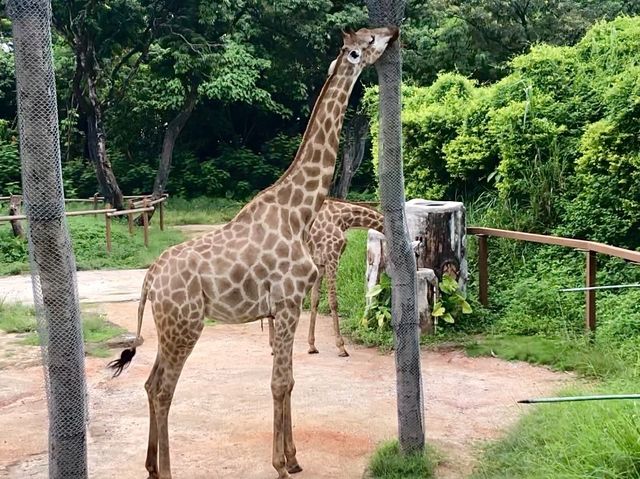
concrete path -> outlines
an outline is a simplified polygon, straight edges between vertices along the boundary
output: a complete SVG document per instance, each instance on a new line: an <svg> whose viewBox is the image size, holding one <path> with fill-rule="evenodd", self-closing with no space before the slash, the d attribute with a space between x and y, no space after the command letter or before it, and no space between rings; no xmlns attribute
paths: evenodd
<svg viewBox="0 0 640 479"><path fill-rule="evenodd" d="M81 271L77 272L77 278L80 301L84 303L133 301L139 299L140 292L146 269L134 269L132 270L117 270ZM26 304L33 304L33 295L32 284L30 275L0 277L0 300L9 303L19 302Z"/></svg>

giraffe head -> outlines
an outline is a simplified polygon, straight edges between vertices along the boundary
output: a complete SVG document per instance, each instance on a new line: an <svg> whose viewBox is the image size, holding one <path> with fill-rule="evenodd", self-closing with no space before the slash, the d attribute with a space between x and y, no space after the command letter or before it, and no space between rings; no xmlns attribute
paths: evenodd
<svg viewBox="0 0 640 479"><path fill-rule="evenodd" d="M329 76L335 72L341 73L345 75L357 77L366 66L374 64L384 52L388 45L398 37L399 33L399 29L395 27L384 27L382 28L368 29L364 28L355 32L350 29L343 31L343 46L337 59L333 61L329 69Z"/></svg>

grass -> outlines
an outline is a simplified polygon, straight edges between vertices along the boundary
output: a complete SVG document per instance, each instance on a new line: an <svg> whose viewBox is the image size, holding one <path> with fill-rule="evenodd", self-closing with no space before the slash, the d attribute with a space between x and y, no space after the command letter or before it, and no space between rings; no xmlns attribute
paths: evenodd
<svg viewBox="0 0 640 479"><path fill-rule="evenodd" d="M483 457L471 479L501 479L514 478L529 479L636 478L640 476L640 405L637 401L618 401L547 404L527 407L528 412L509 433L505 438L485 448ZM626 348L619 348L607 343L592 342L587 339L553 339L541 337L498 336L477 339L466 344L466 352L472 356L493 355L510 360L523 360L531 363L547 365L555 369L575 371L579 376L597 379L594 386L577 388L558 392L558 396L601 394L638 393L639 351Z"/></svg>
<svg viewBox="0 0 640 479"><path fill-rule="evenodd" d="M487 448L483 460L472 475L472 479L544 479L551 478L564 479L605 478L628 479L640 477L640 405L634 401L605 401L539 405L523 418L507 437ZM637 381L617 380L605 383L589 393L608 393L637 392ZM586 391L563 391L562 395L583 394Z"/></svg>
<svg viewBox="0 0 640 479"><path fill-rule="evenodd" d="M0 301L0 330L10 333L27 334L20 340L23 345L36 346L40 344L40 338L36 331L37 326L34 308L19 304L7 304ZM88 354L100 357L107 357L111 354L108 349L103 346L104 342L126 331L125 330L106 321L103 315L95 313L82 312L82 325L85 348Z"/></svg>
<svg viewBox="0 0 640 479"><path fill-rule="evenodd" d="M149 238L149 248L144 248L142 229L136 228L134 236L129 235L126 220L120 220L114 219L112 223L112 251L109 255L106 250L104 218L88 216L81 217L69 217L68 222L78 270L145 268L163 251L169 246L181 242L184 238L181 233L170 228L160 231L156 223L152 223ZM25 273L29 271L27 241L12 237L9 228L1 228L0 233L0 275Z"/></svg>
<svg viewBox="0 0 640 479"><path fill-rule="evenodd" d="M216 224L225 223L231 220L244 205L244 203L224 198L203 198L189 200L185 200L180 198L171 198L166 202L165 215L165 222L170 225L201 224Z"/></svg>
<svg viewBox="0 0 640 479"><path fill-rule="evenodd" d="M489 336L474 339L466 342L465 347L466 352L470 357L487 356L495 356L507 360L518 360L540 365L545 365L560 371L574 371L584 377L604 379L624 375L628 368L627 362L615 352L612 348L592 343L587 338L575 339L546 338L541 336Z"/></svg>
<svg viewBox="0 0 640 479"><path fill-rule="evenodd" d="M399 445L397 441L391 441L383 444L376 450L369 463L368 472L370 479L421 479L433 477L434 471L437 464L437 457L433 450L429 448L422 454L403 455L400 451Z"/></svg>
<svg viewBox="0 0 640 479"><path fill-rule="evenodd" d="M85 216L67 218L78 270L146 268L168 247L184 240L184 236L174 228L167 228L163 231L158 230L157 215L151 222L148 248L144 248L142 230L137 226L133 237L129 236L126 218L114 218L112 222L112 253L106 253L105 225L104 217ZM165 205L165 222L167 226L190 224L216 224L228 222L242 207L243 203L223 198L201 198L190 200L170 198ZM0 229L0 276L5 275L25 273L29 270L27 241L12 237L9 224L1 224ZM71 210L88 209L93 205L71 203L66 206Z"/></svg>
<svg viewBox="0 0 640 479"><path fill-rule="evenodd" d="M365 285L367 237L367 230L354 229L347 232L347 246L340 260L337 278L337 294L339 314L341 318L341 331L353 340L367 346L378 346L383 350L389 350L394 341L391 331L376 331L364 329L360 325L365 306ZM330 313L325 285L323 284L318 311L326 315ZM304 304L308 307L308 301Z"/></svg>

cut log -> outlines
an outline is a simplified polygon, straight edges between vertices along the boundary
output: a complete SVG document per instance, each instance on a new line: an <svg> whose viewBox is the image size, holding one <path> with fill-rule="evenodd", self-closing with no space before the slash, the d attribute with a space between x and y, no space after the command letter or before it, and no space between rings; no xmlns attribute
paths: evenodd
<svg viewBox="0 0 640 479"><path fill-rule="evenodd" d="M432 201L420 199L413 199L406 203L408 230L411 238L421 242L417 262L417 268L428 268L434 271L440 281L444 273L457 280L461 290L465 291L468 278L468 268L466 256L466 233L465 210L463 203L448 201Z"/></svg>
<svg viewBox="0 0 640 479"><path fill-rule="evenodd" d="M431 335L435 333L434 321L431 315L432 311L432 306L438 301L439 293L438 279L435 273L432 269L422 268L417 270L417 295L420 324L421 333Z"/></svg>
<svg viewBox="0 0 640 479"><path fill-rule="evenodd" d="M465 292L468 275L466 252L466 229L464 204L457 202L431 201L420 199L409 200L405 205L408 231L417 260L417 290L421 332L425 334L431 334L435 332L433 319L431 315L432 309L439 297L439 282L444 274L448 274L457 280L461 290ZM381 273L385 271L387 247L384 235L374 230L369 230L367 242L367 261L366 284L367 291L374 287L379 281ZM367 297L366 302L370 303L371 299Z"/></svg>
<svg viewBox="0 0 640 479"><path fill-rule="evenodd" d="M16 216L21 214L21 207L22 197L18 195L11 195L10 199L9 212L9 216ZM12 229L14 237L24 238L24 231L21 222L18 220L11 220L10 222Z"/></svg>

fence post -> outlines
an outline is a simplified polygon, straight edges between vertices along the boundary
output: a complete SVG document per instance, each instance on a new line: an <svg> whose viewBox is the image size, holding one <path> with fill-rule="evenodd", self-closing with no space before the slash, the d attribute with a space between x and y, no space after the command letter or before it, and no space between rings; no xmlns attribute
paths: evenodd
<svg viewBox="0 0 640 479"><path fill-rule="evenodd" d="M145 247L148 247L149 235L148 228L149 226L148 213L149 212L146 211L142 212L143 225L144 235L144 243ZM148 208L148 199L144 197L143 202L143 208Z"/></svg>
<svg viewBox="0 0 640 479"><path fill-rule="evenodd" d="M477 235L478 241L478 259L479 281L479 300L483 307L488 307L488 240L486 235Z"/></svg>
<svg viewBox="0 0 640 479"><path fill-rule="evenodd" d="M164 200L159 203L159 226L161 231L164 231L164 212L163 208Z"/></svg>
<svg viewBox="0 0 640 479"><path fill-rule="evenodd" d="M595 332L596 328L596 291L587 289L585 292L586 298L585 318L587 331ZM592 251L586 251L586 287L588 288L596 286L597 258L596 252Z"/></svg>
<svg viewBox="0 0 640 479"><path fill-rule="evenodd" d="M93 196L93 209L96 210L98 209L98 199L99 193L96 192ZM98 214L94 214L94 218L96 218Z"/></svg>
<svg viewBox="0 0 640 479"><path fill-rule="evenodd" d="M108 253L111 253L112 249L111 232L111 218L108 213L109 212L105 212L106 240L106 248ZM111 208L111 205L107 202L106 207L107 210Z"/></svg>
<svg viewBox="0 0 640 479"><path fill-rule="evenodd" d="M129 213L127 214L128 222L128 227L130 236L133 236L133 213ZM134 209L134 207L133 200L129 200L128 207L130 209Z"/></svg>

